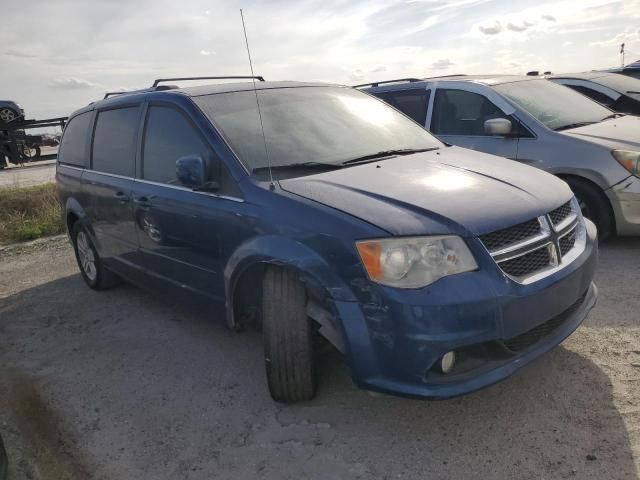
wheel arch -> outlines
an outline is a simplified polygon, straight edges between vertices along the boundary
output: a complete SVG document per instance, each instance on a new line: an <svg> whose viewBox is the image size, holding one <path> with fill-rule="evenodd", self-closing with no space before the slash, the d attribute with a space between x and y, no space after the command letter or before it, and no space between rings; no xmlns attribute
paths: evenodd
<svg viewBox="0 0 640 480"><path fill-rule="evenodd" d="M609 198L605 192L606 188L604 188L596 181L586 176L573 173L557 173L556 175L563 180L566 181L576 180L590 185L598 194L608 210L612 220L611 229L611 233L616 233L616 218L614 209Z"/></svg>
<svg viewBox="0 0 640 480"><path fill-rule="evenodd" d="M308 295L319 303L330 306L335 302L352 302L357 300L347 285L326 262L318 252L295 240L277 236L265 236L250 240L238 248L227 263L224 274L225 284L225 302L227 323L230 328L238 328L239 320L236 309L238 298L246 288L253 283L253 287L248 288L251 293L260 295L255 283L269 265L274 265L295 270L304 284ZM333 316L325 327L340 335L341 342L344 334L338 318Z"/></svg>

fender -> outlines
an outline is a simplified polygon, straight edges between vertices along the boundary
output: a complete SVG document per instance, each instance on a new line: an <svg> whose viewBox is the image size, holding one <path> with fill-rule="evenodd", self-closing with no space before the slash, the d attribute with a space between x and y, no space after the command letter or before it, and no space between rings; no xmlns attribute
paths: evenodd
<svg viewBox="0 0 640 480"><path fill-rule="evenodd" d="M315 283L322 287L334 301L347 302L357 302L356 298L348 286L333 270L318 253L307 246L295 240L274 235L267 235L253 238L242 244L230 257L224 270L225 292L225 302L227 322L230 327L234 326L233 310L234 301L233 294L238 280L247 269L259 263L264 263L294 267L299 272L306 283Z"/></svg>

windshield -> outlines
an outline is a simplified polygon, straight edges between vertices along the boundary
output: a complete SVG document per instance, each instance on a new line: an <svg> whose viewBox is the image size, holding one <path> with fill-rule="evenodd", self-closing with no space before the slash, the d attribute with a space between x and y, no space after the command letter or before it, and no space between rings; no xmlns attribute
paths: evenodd
<svg viewBox="0 0 640 480"><path fill-rule="evenodd" d="M610 110L591 100L585 96L567 87L559 85L547 80L529 80L502 84L492 87L497 91L501 93L550 129L556 130L583 124L597 123L613 114Z"/></svg>
<svg viewBox="0 0 640 480"><path fill-rule="evenodd" d="M379 152L406 149L428 149L443 146L438 140L417 124L383 102L359 91L343 87L296 87L258 90L267 149L271 166L276 167L305 163L337 165L349 160ZM196 103L220 131L249 171L268 167L264 142L260 126L254 90L193 97Z"/></svg>
<svg viewBox="0 0 640 480"><path fill-rule="evenodd" d="M640 79L635 78L624 75L614 74L598 77L590 80L596 83L608 87L620 93L629 94L627 93L640 94Z"/></svg>

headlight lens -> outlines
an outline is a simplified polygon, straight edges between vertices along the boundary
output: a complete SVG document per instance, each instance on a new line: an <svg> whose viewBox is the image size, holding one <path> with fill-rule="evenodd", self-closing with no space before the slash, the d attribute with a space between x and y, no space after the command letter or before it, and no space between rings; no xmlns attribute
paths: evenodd
<svg viewBox="0 0 640 480"><path fill-rule="evenodd" d="M612 153L613 157L627 170L633 175L640 176L640 152L635 151L621 150L613 150Z"/></svg>
<svg viewBox="0 0 640 480"><path fill-rule="evenodd" d="M445 276L476 270L478 267L465 242L459 236L433 236L429 237L416 237L366 240L356 242L356 246L368 275L371 280L384 285L402 288L418 288L426 286Z"/></svg>

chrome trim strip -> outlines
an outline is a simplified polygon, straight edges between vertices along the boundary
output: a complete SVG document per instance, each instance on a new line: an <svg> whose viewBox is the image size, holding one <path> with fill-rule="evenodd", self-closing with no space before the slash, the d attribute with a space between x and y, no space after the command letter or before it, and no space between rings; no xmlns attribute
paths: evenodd
<svg viewBox="0 0 640 480"><path fill-rule="evenodd" d="M522 242L517 242L510 245L499 250L491 251L490 252L493 257L499 257L504 255L510 253L520 250L534 244L541 242L548 239L548 234L543 232Z"/></svg>
<svg viewBox="0 0 640 480"><path fill-rule="evenodd" d="M496 259L497 255L493 255L495 262L499 264L509 260L515 259L528 254L553 244L546 235L544 238L545 242L536 245L532 248L531 248L513 253L515 254L504 258L497 258Z"/></svg>
<svg viewBox="0 0 640 480"><path fill-rule="evenodd" d="M141 183L153 185L178 190L185 191L197 194L201 194L227 200L233 201L244 204L245 200L237 197L228 196L224 195L218 195L213 192L199 191L195 191L187 187L183 187L178 185L174 185L158 182L141 179L134 178L133 181L137 183Z"/></svg>
<svg viewBox="0 0 640 480"><path fill-rule="evenodd" d="M58 167L62 167L78 171L82 171L86 170L86 168L74 166L69 164L66 164L62 162L58 162L57 165Z"/></svg>
<svg viewBox="0 0 640 480"><path fill-rule="evenodd" d="M555 227L554 228L557 232L562 231L569 225L575 222L577 222L578 218L577 214L575 212L571 212L567 217L558 224L553 226Z"/></svg>

